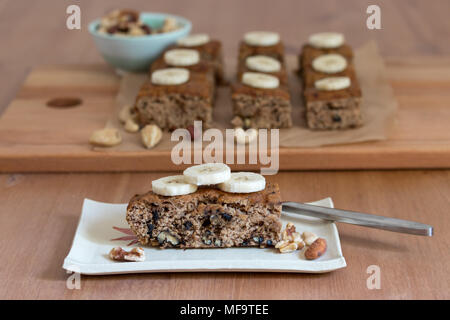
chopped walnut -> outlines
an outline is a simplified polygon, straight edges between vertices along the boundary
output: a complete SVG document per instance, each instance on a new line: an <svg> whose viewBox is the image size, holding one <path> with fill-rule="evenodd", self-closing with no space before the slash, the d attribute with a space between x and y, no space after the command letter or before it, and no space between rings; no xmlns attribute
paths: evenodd
<svg viewBox="0 0 450 320"><path fill-rule="evenodd" d="M280 253L286 253L291 252L302 249L306 246L306 250L304 254L305 258L309 260L314 260L321 256L326 252L327 248L327 244L325 239L319 237L315 234L311 232L306 231L301 234L297 232L295 227L292 223L288 223L285 228L282 232L281 236L281 240L276 244L275 248L279 249Z"/></svg>
<svg viewBox="0 0 450 320"><path fill-rule="evenodd" d="M282 240L277 243L275 247L282 253L292 252L293 251L302 249L305 245L302 238L300 233L296 232L296 228L295 227L292 223L288 223L282 233Z"/></svg>
<svg viewBox="0 0 450 320"><path fill-rule="evenodd" d="M120 247L115 247L110 251L109 256L112 260L126 262L124 261L131 262L140 262L145 261L145 253L143 249L139 247L133 248L128 252Z"/></svg>

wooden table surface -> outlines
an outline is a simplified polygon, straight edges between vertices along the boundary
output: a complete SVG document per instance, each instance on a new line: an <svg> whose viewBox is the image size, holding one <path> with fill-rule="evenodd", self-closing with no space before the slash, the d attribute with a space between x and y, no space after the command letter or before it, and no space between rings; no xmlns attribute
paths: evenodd
<svg viewBox="0 0 450 320"><path fill-rule="evenodd" d="M166 174L7 174L0 177L0 298L61 298L98 299L102 298L137 299L330 299L334 298L383 299L450 298L449 212L450 204L450 171L446 170L417 171L282 172L267 179L280 183L284 200L309 201L331 196L338 207L375 213L427 223L435 226L435 237L428 238L405 235L339 224L343 252L348 264L347 268L323 275L253 273L214 273L154 274L81 277L81 290L66 289L67 275L61 266L71 244L84 197L107 202L126 202L134 193L147 191L151 180ZM226 54L236 54L237 40L244 31L254 29L273 29L280 32L290 48L298 48L310 32L330 29L344 32L355 47L370 38L376 39L384 56L394 57L422 55L450 56L450 21L448 17L450 1L321 1L313 4L309 1L201 1L128 1L128 6L144 10L169 12L185 16L194 21L194 31L206 31L223 40ZM102 62L86 30L87 22L111 9L122 6L119 1L77 1L82 9L83 31L70 31L65 28L65 10L70 1L54 1L0 0L0 35L2 42L0 53L0 113L15 95L30 68L38 64ZM366 7L376 2L382 9L382 30L370 31L365 28ZM367 269L372 264L381 268L381 290L369 290L366 285Z"/></svg>

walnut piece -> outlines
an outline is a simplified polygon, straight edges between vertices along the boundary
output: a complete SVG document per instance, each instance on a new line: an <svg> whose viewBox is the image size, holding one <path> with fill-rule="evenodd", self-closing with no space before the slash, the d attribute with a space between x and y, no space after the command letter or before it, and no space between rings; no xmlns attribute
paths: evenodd
<svg viewBox="0 0 450 320"><path fill-rule="evenodd" d="M293 251L302 249L305 245L301 236L299 232L296 232L296 228L295 227L292 223L288 223L282 233L282 239L276 244L275 248L279 249L280 253L284 253L291 252Z"/></svg>
<svg viewBox="0 0 450 320"><path fill-rule="evenodd" d="M160 245L162 245L165 243L169 243L174 246L178 245L180 242L178 238L177 238L168 231L163 231L158 234L157 239Z"/></svg>
<svg viewBox="0 0 450 320"><path fill-rule="evenodd" d="M304 254L306 259L311 260L316 259L324 254L327 248L326 240L322 238L318 238L318 236L312 232L306 231L301 234L296 231L295 225L291 223L287 223L287 224L281 235L281 239L275 246L275 248L279 249L280 253L286 253L291 252L302 249L307 246L306 250Z"/></svg>
<svg viewBox="0 0 450 320"><path fill-rule="evenodd" d="M145 253L143 249L139 247L133 248L128 252L120 247L115 247L110 251L109 256L112 260L124 262L126 261L129 262L140 262L145 261Z"/></svg>

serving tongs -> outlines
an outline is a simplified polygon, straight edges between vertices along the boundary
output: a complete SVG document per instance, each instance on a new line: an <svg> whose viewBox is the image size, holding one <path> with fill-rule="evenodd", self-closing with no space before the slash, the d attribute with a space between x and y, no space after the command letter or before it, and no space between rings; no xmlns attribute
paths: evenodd
<svg viewBox="0 0 450 320"><path fill-rule="evenodd" d="M284 212L297 214L319 218L326 220L345 223L367 227L397 232L425 236L433 236L433 228L432 226L416 222L392 218L370 214L361 213L352 211L325 207L295 202L283 202L282 207Z"/></svg>

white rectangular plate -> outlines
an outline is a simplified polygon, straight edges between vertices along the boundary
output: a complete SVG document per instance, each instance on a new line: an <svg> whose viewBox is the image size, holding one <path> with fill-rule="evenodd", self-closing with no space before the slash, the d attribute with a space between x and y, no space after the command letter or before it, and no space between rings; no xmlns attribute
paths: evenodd
<svg viewBox="0 0 450 320"><path fill-rule="evenodd" d="M157 248L145 247L146 262L117 262L110 259L108 254L112 247L121 246L128 250L126 246L129 241L111 241L111 239L125 236L111 227L115 226L122 228L128 228L125 218L126 204L108 204L85 199L80 219L72 245L71 249L63 264L64 269L88 275L95 275L160 272L287 272L322 273L345 267L346 263L342 254L339 237L336 225L332 222L283 212L282 219L283 229L287 222L293 222L299 232L310 231L327 240L328 247L325 255L314 261L309 261L304 258L303 251L281 254L273 248L227 248L205 249L168 249L162 250ZM312 203L320 206L334 207L331 197Z"/></svg>

